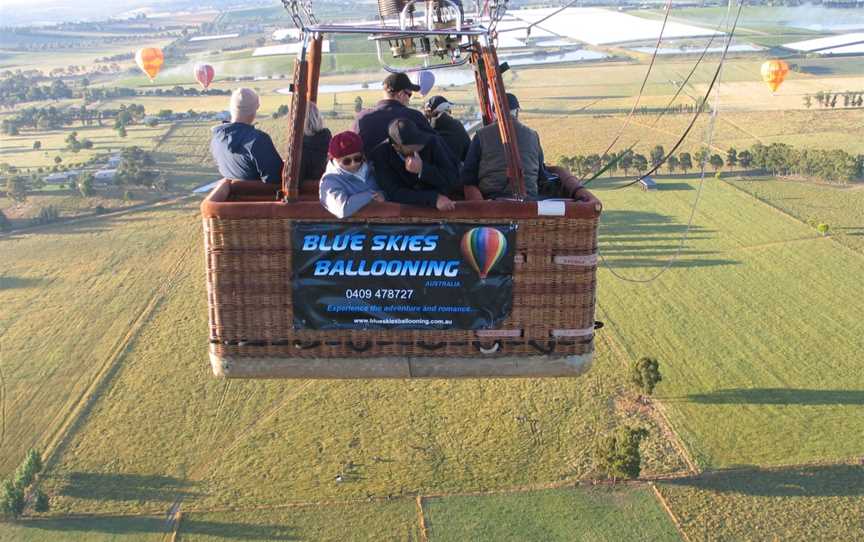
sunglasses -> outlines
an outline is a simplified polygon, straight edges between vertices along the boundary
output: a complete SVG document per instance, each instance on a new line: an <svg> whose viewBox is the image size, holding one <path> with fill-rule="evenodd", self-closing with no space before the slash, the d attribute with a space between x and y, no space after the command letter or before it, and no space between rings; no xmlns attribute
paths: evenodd
<svg viewBox="0 0 864 542"><path fill-rule="evenodd" d="M349 166L353 163L360 164L364 161L364 157L361 155L356 156L350 156L340 159L340 163L344 166Z"/></svg>

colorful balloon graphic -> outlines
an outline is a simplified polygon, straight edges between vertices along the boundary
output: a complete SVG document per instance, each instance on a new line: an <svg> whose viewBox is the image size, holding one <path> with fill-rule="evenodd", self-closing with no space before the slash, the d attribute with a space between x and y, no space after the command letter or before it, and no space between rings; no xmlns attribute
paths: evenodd
<svg viewBox="0 0 864 542"><path fill-rule="evenodd" d="M137 51L135 57L136 62L140 69L153 81L163 65L164 60L164 56L160 48L142 48Z"/></svg>
<svg viewBox="0 0 864 542"><path fill-rule="evenodd" d="M197 64L194 70L195 76L198 82L200 83L204 90L208 89L215 75L215 72L213 66L206 64Z"/></svg>
<svg viewBox="0 0 864 542"><path fill-rule="evenodd" d="M499 229L488 227L478 227L470 230L464 234L461 243L461 251L466 260L477 272L481 280L485 280L489 272L501 259L507 249L507 241L505 236Z"/></svg>
<svg viewBox="0 0 864 542"><path fill-rule="evenodd" d="M420 87L420 94L425 97L432 89L435 83L435 75L430 71L421 71L418 75L418 81L417 83Z"/></svg>
<svg viewBox="0 0 864 542"><path fill-rule="evenodd" d="M761 67L761 75L765 83L770 87L773 93L781 85L789 71L789 66L784 60L770 60L763 63Z"/></svg>

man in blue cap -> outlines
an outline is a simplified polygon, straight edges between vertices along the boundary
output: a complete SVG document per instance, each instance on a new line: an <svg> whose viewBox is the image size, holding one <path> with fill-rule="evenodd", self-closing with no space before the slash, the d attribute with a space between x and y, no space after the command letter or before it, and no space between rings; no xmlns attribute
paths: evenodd
<svg viewBox="0 0 864 542"><path fill-rule="evenodd" d="M472 140L460 174L460 180L463 185L473 185L478 186L485 199L513 197L508 177L504 149L497 122L493 122L478 131ZM537 198L539 190L549 181L544 165L543 153L538 133L518 121L520 105L515 95L507 93L509 111L516 135L518 149L523 169L526 191L529 198Z"/></svg>
<svg viewBox="0 0 864 542"><path fill-rule="evenodd" d="M406 74L401 72L388 75L383 82L383 88L385 95L385 99L378 102L374 107L360 112L356 117L352 130L359 134L364 144L364 152L368 155L373 148L388 137L388 128L393 119L404 118L413 121L421 131L431 134L435 133L422 113L408 107L412 94L420 90L419 85L414 84Z"/></svg>
<svg viewBox="0 0 864 542"><path fill-rule="evenodd" d="M388 127L388 137L371 151L370 158L374 167L379 186L385 191L388 201L432 207L442 211L450 211L456 207L447 195L458 186L458 169L455 160L446 145L437 135L427 133L421 130L409 119L400 118L392 121Z"/></svg>

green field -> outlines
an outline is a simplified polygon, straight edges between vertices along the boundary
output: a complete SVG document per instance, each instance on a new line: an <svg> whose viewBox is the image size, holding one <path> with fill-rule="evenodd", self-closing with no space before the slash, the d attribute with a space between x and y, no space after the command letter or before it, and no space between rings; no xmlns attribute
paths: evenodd
<svg viewBox="0 0 864 542"><path fill-rule="evenodd" d="M607 488L554 490L494 496L430 498L424 500L425 524L431 540L484 540L507 541L542 540L547 541L605 541L614 542L624 540L674 541L680 539L674 527L648 488L643 487L612 490Z"/></svg>

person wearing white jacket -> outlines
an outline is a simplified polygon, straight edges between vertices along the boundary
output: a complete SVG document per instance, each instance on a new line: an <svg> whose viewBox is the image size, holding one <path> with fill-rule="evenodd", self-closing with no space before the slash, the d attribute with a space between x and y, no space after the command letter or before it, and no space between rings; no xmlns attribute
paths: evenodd
<svg viewBox="0 0 864 542"><path fill-rule="evenodd" d="M349 217L373 201L386 202L384 195L376 181L373 169L364 157L362 139L354 132L347 131L338 134L332 138L328 148L328 162L319 186L319 198L322 206L339 219Z"/></svg>

